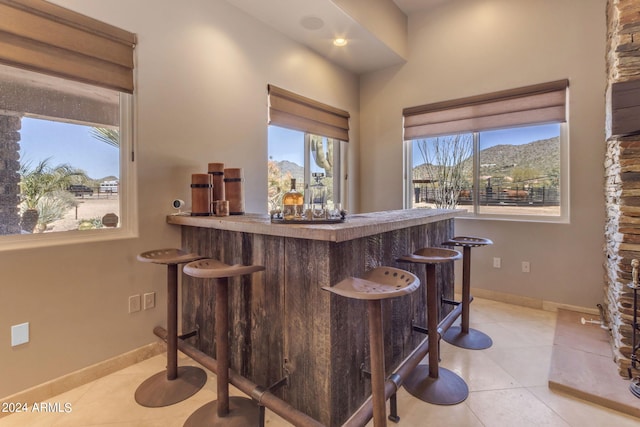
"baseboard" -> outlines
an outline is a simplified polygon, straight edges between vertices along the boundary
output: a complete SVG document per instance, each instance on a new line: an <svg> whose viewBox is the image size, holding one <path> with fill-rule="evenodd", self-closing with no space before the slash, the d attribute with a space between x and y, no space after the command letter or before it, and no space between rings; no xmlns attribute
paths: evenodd
<svg viewBox="0 0 640 427"><path fill-rule="evenodd" d="M83 385L162 353L166 351L166 346L163 341L158 341L117 356L68 374L1 399L0 404L12 402L18 402L31 404L48 400L55 396ZM0 418L10 414L0 412Z"/></svg>
<svg viewBox="0 0 640 427"><path fill-rule="evenodd" d="M566 304L528 297L477 288L471 288L471 294L476 297L526 307L544 310L546 311L557 312L558 309L562 309L595 315L599 317L599 310L596 308L589 308ZM456 294L462 291L456 288Z"/></svg>
<svg viewBox="0 0 640 427"><path fill-rule="evenodd" d="M560 309L576 312L589 314L597 317L597 319L586 319L589 320L599 320L600 314L599 310L596 308L591 308L583 307L572 305L559 303L548 301L543 301L543 309L547 311L551 311L556 312Z"/></svg>

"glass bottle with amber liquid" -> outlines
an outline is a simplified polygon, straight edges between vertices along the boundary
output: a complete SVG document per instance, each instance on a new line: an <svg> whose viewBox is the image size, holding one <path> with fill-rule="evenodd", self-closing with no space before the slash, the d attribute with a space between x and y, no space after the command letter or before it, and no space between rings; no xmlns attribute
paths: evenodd
<svg viewBox="0 0 640 427"><path fill-rule="evenodd" d="M296 190L296 179L291 178L291 189L285 193L282 200L283 206L283 216L284 220L298 220L302 219L302 215L304 202L304 199L302 194Z"/></svg>

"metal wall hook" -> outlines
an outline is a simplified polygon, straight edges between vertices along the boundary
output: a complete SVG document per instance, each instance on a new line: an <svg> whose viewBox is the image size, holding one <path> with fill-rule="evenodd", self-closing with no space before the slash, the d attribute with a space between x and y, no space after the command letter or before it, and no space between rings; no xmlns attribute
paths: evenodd
<svg viewBox="0 0 640 427"><path fill-rule="evenodd" d="M631 365L632 369L637 369L638 358L637 353L640 346L637 341L638 322L637 313L637 306L638 278L640 263L639 259L634 259L631 261L632 271L632 282L627 286L633 290L634 297L633 304L632 342ZM631 393L640 399L640 377L632 378L632 371L630 367L628 371L631 380L630 389Z"/></svg>

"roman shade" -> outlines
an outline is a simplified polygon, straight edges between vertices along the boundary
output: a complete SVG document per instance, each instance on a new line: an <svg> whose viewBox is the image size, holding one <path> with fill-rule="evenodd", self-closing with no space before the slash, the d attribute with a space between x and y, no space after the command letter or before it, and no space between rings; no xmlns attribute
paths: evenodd
<svg viewBox="0 0 640 427"><path fill-rule="evenodd" d="M136 35L42 0L0 0L0 62L8 65L129 93L133 93L133 51L136 41Z"/></svg>
<svg viewBox="0 0 640 427"><path fill-rule="evenodd" d="M487 94L407 108L403 109L404 125L404 140L431 137L525 125L563 122L566 121L566 104L568 81L567 79Z"/></svg>
<svg viewBox="0 0 640 427"><path fill-rule="evenodd" d="M349 142L349 113L345 111L316 101L272 85L268 85L269 105L269 116L268 123L274 125Z"/></svg>

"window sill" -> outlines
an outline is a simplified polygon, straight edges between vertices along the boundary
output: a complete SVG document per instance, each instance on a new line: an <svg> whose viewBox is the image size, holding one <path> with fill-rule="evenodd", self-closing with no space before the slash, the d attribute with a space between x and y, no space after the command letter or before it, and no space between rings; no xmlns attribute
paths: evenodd
<svg viewBox="0 0 640 427"><path fill-rule="evenodd" d="M516 222L537 223L558 224L570 224L569 218L563 217L554 217L520 216L510 216L486 215L479 215L467 214L469 215L458 216L454 219L461 220L501 221Z"/></svg>
<svg viewBox="0 0 640 427"><path fill-rule="evenodd" d="M4 251L30 249L42 248L74 244L83 244L125 239L138 238L137 231L121 228L110 230L101 229L97 230L71 231L53 233L31 234L4 236L0 237L0 252Z"/></svg>

